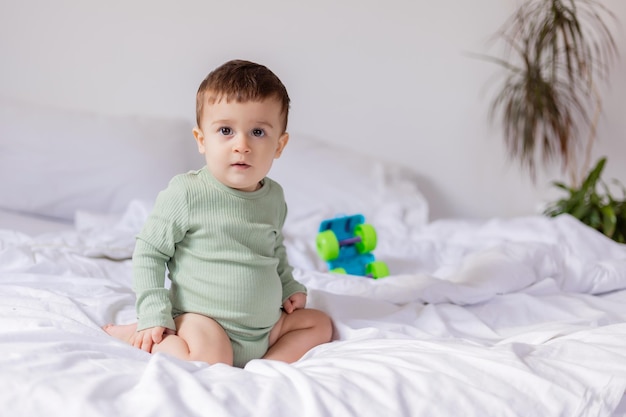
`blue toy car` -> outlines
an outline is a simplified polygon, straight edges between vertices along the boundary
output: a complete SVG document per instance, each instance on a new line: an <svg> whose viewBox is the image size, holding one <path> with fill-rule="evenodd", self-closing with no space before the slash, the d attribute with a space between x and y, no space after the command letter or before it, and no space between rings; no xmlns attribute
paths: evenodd
<svg viewBox="0 0 626 417"><path fill-rule="evenodd" d="M372 252L377 244L377 235L373 226L365 223L365 219L362 214L338 217L322 221L316 240L317 253L328 265L330 272L364 276L368 276L376 279L388 276L389 272L387 265L381 261L376 261Z"/></svg>

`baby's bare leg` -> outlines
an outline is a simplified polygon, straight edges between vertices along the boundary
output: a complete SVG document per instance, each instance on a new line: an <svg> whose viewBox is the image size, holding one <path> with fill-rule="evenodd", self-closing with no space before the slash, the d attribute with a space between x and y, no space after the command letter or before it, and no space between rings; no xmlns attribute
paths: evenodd
<svg viewBox="0 0 626 417"><path fill-rule="evenodd" d="M124 342L129 343L137 328L137 322L132 324L122 325L116 325L110 324L103 326L103 330L111 336Z"/></svg>
<svg viewBox="0 0 626 417"><path fill-rule="evenodd" d="M221 363L232 365L233 361L232 347L229 338L221 326L214 320L205 316L191 313L187 313L176 318L175 323L178 330L175 335L165 335L161 343L153 345L151 353L162 352L170 354L181 359L203 361L210 364ZM137 323L125 325L107 325L102 328L110 335L126 343L130 343L137 329Z"/></svg>
<svg viewBox="0 0 626 417"><path fill-rule="evenodd" d="M163 352L185 360L203 361L210 364L221 363L232 365L233 361L233 353L230 340L222 327L214 320L208 317L201 315L192 313L188 313L178 316L175 320L177 331L176 335L166 335L161 343L154 345L152 349L152 353Z"/></svg>
<svg viewBox="0 0 626 417"><path fill-rule="evenodd" d="M318 310L310 309L299 309L290 314L283 312L278 322L271 331L269 343L270 347L264 357L266 359L278 360L290 363L294 362L301 358L307 351L316 346L330 341L332 337L332 323L329 317L324 313Z"/></svg>

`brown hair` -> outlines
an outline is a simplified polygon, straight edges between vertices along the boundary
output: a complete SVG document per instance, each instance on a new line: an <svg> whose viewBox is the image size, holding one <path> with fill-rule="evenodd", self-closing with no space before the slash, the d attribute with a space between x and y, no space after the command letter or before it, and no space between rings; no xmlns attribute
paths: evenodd
<svg viewBox="0 0 626 417"><path fill-rule="evenodd" d="M281 113L284 114L284 125L282 129L286 130L290 100L286 88L277 76L265 66L244 60L232 60L225 63L208 74L198 88L196 99L196 120L199 128L205 102L212 103L223 99L227 101L234 100L238 102L259 101L275 97L282 105ZM208 93L212 94L207 97Z"/></svg>

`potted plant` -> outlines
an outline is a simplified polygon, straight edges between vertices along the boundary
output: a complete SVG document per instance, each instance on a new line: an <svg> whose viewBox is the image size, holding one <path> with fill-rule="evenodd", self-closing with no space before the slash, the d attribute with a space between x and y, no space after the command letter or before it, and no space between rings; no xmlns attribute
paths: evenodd
<svg viewBox="0 0 626 417"><path fill-rule="evenodd" d="M565 213L570 214L586 224L603 233L610 238L620 243L626 243L626 188L621 185L622 195L621 199L614 197L606 183L601 180L601 175L607 159L602 157L578 187L568 186L560 181L553 184L566 192L567 196L560 199L548 206L544 213L552 217ZM601 186L603 191L597 190Z"/></svg>
<svg viewBox="0 0 626 417"><path fill-rule="evenodd" d="M491 103L490 116L492 120L499 118L503 125L505 144L510 157L517 160L535 181L537 167L559 164L569 180L569 185L559 182L557 186L579 197L573 190L595 189L606 160L600 160L588 175L592 150L596 140L596 130L602 108L602 102L597 83L606 79L611 65L619 53L607 21L616 19L613 13L597 0L525 0L495 35L495 39L504 42L503 58L479 55L484 59L497 63L505 70L505 80ZM624 204L612 207L624 211ZM551 214L558 212L552 207ZM613 198L608 193L606 199Z"/></svg>

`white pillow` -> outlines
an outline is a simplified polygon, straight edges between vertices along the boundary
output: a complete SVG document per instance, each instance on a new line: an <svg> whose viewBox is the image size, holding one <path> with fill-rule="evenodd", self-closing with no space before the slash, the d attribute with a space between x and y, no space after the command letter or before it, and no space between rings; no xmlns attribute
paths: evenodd
<svg viewBox="0 0 626 417"><path fill-rule="evenodd" d="M340 147L296 133L290 135L290 140L281 158L275 161L269 176L281 184L284 189L288 207L287 232L293 234L298 232L297 228L315 234L318 230L312 230L314 224L338 215L364 214L367 223L372 223L379 230L385 229L386 234L398 237L407 235L411 228L424 226L428 220L428 206L426 200L419 190L416 175L407 169L365 155L358 151Z"/></svg>
<svg viewBox="0 0 626 417"><path fill-rule="evenodd" d="M0 97L0 207L11 210L71 220L78 209L104 213L122 213L133 198L152 200L174 175L202 166L202 160L196 150L192 132L193 125L189 120L176 119L99 115L36 105Z"/></svg>

